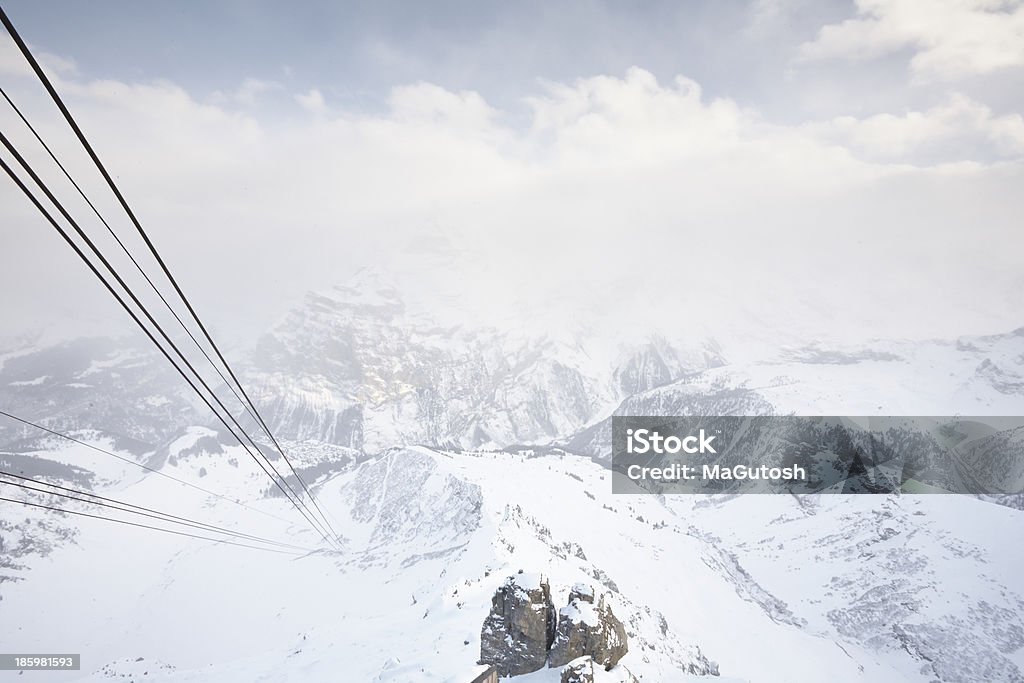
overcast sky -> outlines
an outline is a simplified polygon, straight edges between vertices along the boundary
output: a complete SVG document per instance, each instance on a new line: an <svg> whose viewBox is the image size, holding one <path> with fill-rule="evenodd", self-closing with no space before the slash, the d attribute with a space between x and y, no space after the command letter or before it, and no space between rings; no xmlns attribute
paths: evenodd
<svg viewBox="0 0 1024 683"><path fill-rule="evenodd" d="M346 281L365 265L392 269L426 307L456 304L472 320L523 320L539 325L579 315L614 328L630 310L648 326L654 315L735 336L749 328L784 328L810 338L856 340L878 336L928 337L1003 331L1024 325L1024 166L1024 4L997 0L865 0L855 3L810 1L483 3L59 2L5 1L8 14L37 53L168 260L215 329L236 343L266 326L306 290ZM2 339L39 327L88 328L118 317L99 287L7 181L0 183L0 286L4 290ZM132 235L7 36L0 40L0 84L23 107L126 236ZM0 125L65 196L73 199L4 102Z"/></svg>

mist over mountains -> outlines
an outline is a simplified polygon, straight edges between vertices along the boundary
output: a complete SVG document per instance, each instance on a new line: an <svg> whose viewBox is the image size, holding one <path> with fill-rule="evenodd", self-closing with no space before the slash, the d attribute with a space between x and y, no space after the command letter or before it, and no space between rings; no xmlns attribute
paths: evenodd
<svg viewBox="0 0 1024 683"><path fill-rule="evenodd" d="M653 415L692 414L1015 415L1024 403L1024 328L1004 334L931 341L879 340L864 346L830 346L819 343L779 348L757 361L733 361L729 347L707 336L674 338L624 329L571 325L545 333L448 320L409 305L395 281L380 271L366 270L345 286L310 294L272 329L257 338L240 366L244 381L277 433L290 440L313 440L371 453L402 444L460 448L572 444L591 454L586 435L611 414ZM190 398L184 381L153 351L125 339L82 338L43 348L6 349L0 374L0 404L17 406L22 416L61 430L95 430L149 451L195 423L215 427L204 406ZM2 434L14 439L22 430L4 423Z"/></svg>
<svg viewBox="0 0 1024 683"><path fill-rule="evenodd" d="M0 194L0 679L90 683L495 683L860 683L1024 683L1024 253L1019 221L1024 212L1024 0L676 3L302 3L50 3L4 0L0 46L2 167ZM5 671L15 653L80 655L81 671ZM683 453L628 452L641 426L673 433ZM148 342L163 337L199 369L195 381ZM696 490L676 467L709 470Z"/></svg>
<svg viewBox="0 0 1024 683"><path fill-rule="evenodd" d="M126 557L105 525L32 511L2 520L0 599L21 626L21 642L42 646L54 617L32 613L60 563L85 562L96 570L132 573L118 594L102 592L111 620L140 623L138 595L161 620L161 640L116 629L86 637L78 620L61 622L63 637L88 646L92 664L82 681L142 675L166 683L209 679L211 663L219 680L246 682L269 672L313 671L315 680L347 666L355 680L464 683L479 654L480 629L495 591L520 570L542 573L558 603L580 581L597 590L623 622L630 650L606 680L696 680L719 674L722 680L817 680L826 668L839 680L1021 680L1024 588L1010 570L1016 561L989 530L1019 527L1019 496L995 505L965 496L831 496L614 496L606 467L611 414L1020 414L1024 408L1024 330L960 339L783 346L755 361L709 336L678 337L570 323L547 334L462 319L441 309L435 317L382 271L364 271L350 283L311 294L235 361L248 391L342 533L341 551L249 564L252 580L289 576L282 593L255 605L244 592L251 580L209 570L210 562L233 568L240 560L215 545L187 546L174 538L141 540ZM288 507L159 355L127 340L93 337L3 350L0 403L23 417L122 455L122 462L6 419L0 423L0 460L12 471L240 526L253 522L225 501L188 492L132 467L129 460L197 483L277 517L262 528L313 546L311 531L286 522ZM193 625L187 610L201 602L225 613L241 610L263 625L247 646ZM559 668L523 675L524 683L558 681ZM962 586L961 577L981 573L985 585ZM700 587L697 595L671 590L677 582ZM799 661L783 655L787 647L800 649ZM72 607L85 598L59 593ZM742 623L745 636L729 636Z"/></svg>

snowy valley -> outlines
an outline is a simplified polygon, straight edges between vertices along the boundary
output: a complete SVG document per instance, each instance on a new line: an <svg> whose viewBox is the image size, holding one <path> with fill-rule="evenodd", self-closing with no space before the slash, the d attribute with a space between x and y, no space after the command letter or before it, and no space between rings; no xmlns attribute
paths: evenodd
<svg viewBox="0 0 1024 683"><path fill-rule="evenodd" d="M481 631L497 591L511 578L546 582L556 609L565 607L577 584L591 588L624 624L629 652L598 681L688 681L1024 681L1024 548L1024 521L1016 496L999 505L967 496L613 496L606 464L608 419L611 414L1024 414L1024 329L999 335L928 341L876 341L861 347L784 348L760 360L731 361L729 346L707 338L672 343L663 335L621 344L440 325L407 307L396 290L363 284L314 295L256 343L246 359L243 380L341 536L339 550L328 550L239 447L193 402L160 360L122 340L78 339L46 348L8 348L0 372L0 407L122 456L120 460L5 419L0 422L0 461L6 470L294 544L302 549L271 553L133 529L11 504L0 505L0 612L7 649L28 652L73 648L83 654L82 672L51 675L53 680L470 682L481 654ZM511 681L556 683L562 669L544 667ZM159 475L158 471L201 486L215 497Z"/></svg>

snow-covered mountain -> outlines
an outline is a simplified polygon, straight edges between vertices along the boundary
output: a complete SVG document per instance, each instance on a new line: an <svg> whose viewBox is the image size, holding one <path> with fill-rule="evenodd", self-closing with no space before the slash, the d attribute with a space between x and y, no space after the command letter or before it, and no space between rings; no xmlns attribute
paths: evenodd
<svg viewBox="0 0 1024 683"><path fill-rule="evenodd" d="M590 339L576 339L557 330L540 336L470 324L444 325L407 303L393 282L377 271L367 271L331 291L310 294L273 329L259 338L241 365L246 386L277 434L296 440L312 439L372 453L397 444L471 447L550 443L570 435L605 415L624 397L726 362L714 341L671 343L657 336L609 348ZM21 416L52 421L56 429L91 429L156 445L193 423L217 427L201 404L189 397L188 387L156 352L131 342L84 338L40 350L16 349L0 368L0 405L18 406ZM207 377L234 408L237 403L212 371Z"/></svg>
<svg viewBox="0 0 1024 683"><path fill-rule="evenodd" d="M575 451L600 456L606 452L608 415L767 414L882 415L1015 415L1024 409L1024 329L1003 334L946 340L877 341L847 348L817 344L765 353L756 360L731 364L727 348L710 339L667 339L658 333L626 341L591 330L564 335L559 329L540 336L470 324L444 325L407 303L393 282L373 271L331 291L311 294L242 358L243 379L275 431L287 438L330 443L372 453L400 444L469 448L569 442ZM93 338L70 341L43 349L27 348L0 353L0 403L58 429L90 429L155 447L191 424L217 425L157 353L134 343ZM0 435L34 437L32 432L0 423ZM228 404L234 400L219 381L214 383Z"/></svg>
<svg viewBox="0 0 1024 683"><path fill-rule="evenodd" d="M271 553L128 528L58 513L0 503L0 607L3 641L11 651L81 650L84 671L52 679L188 681L467 681L480 655L481 629L496 591L512 576L543 575L556 605L566 605L571 587L581 583L601 595L625 627L630 650L604 680L683 681L711 676L740 681L1024 680L1024 587L1020 544L1006 543L1024 529L1019 495L1000 498L1001 506L966 496L613 496L607 468L609 417L613 414L1024 415L1024 330L949 341L878 341L847 347L817 345L781 349L741 363L730 362L729 344L652 334L627 340L583 326L539 335L426 315L385 278L366 273L341 288L311 295L239 359L243 380L342 537L339 551L328 551L242 450L200 408L160 357L123 341L77 340L39 349L30 345L0 351L0 407L114 452L120 460L0 417L0 462L2 469L303 546L299 555ZM513 679L531 683L559 682L559 669L545 669ZM979 457L996 459L1007 451L994 441ZM61 501L72 510L94 510L86 504ZM5 485L5 496L30 497Z"/></svg>
<svg viewBox="0 0 1024 683"><path fill-rule="evenodd" d="M1024 664L1024 584L1018 571L1024 551L1006 535L1021 525L1020 512L967 497L925 496L802 497L778 496L699 497L612 496L605 468L587 458L553 455L530 457L490 452L447 452L415 447L396 449L321 477L317 496L344 536L343 551L275 555L30 511L5 516L5 552L16 559L0 585L8 645L22 651L44 651L58 641L83 652L81 680L226 681L464 681L480 653L480 629L496 588L521 571L544 575L559 605L578 582L604 595L626 627L630 648L620 664L644 681L695 681L718 671L721 680L768 681L859 681L1020 681ZM317 539L281 498L252 498L259 481L237 449L208 452L182 440L170 471L197 481L250 505L250 509L186 490L157 476L106 472L97 491L313 547ZM48 459L76 461L88 452L78 445L45 454ZM545 669L520 678L533 683L559 681L559 670ZM73 565L77 581L61 580Z"/></svg>
<svg viewBox="0 0 1024 683"><path fill-rule="evenodd" d="M775 356L755 362L717 366L627 397L608 415L827 415L886 416L890 415L981 416L1024 415L1024 327L1007 333L947 340L905 341L875 341L866 347L826 348L817 344L801 348L780 350ZM605 459L610 456L611 420L606 418L583 430L567 442L572 450Z"/></svg>
<svg viewBox="0 0 1024 683"><path fill-rule="evenodd" d="M199 402L169 364L152 349L119 340L100 338L83 338L58 343L42 348L23 346L0 352L0 407L27 419L45 421L48 427L57 431L84 430L101 432L130 450L143 452L174 437L186 427L211 419L197 410ZM4 418L0 420L0 434L7 447L26 445L52 438Z"/></svg>
<svg viewBox="0 0 1024 683"><path fill-rule="evenodd" d="M293 438L315 438L375 452L395 443L470 446L546 443L579 430L628 394L649 389L723 362L719 349L711 342L675 346L658 337L617 351L614 357L598 353L584 341L567 339L556 332L538 337L473 325L443 326L424 314L409 308L395 287L376 273L362 273L354 282L325 293L312 294L280 324L258 341L247 376L275 421L271 427Z"/></svg>
<svg viewBox="0 0 1024 683"><path fill-rule="evenodd" d="M586 424L611 397L606 386L586 367L591 364L582 349L560 347L548 339L528 339L519 344L491 329L441 328L431 321L409 315L397 293L390 289L362 290L347 288L309 296L282 324L259 340L247 378L275 421L272 428L290 437L317 438L374 452L398 442L470 445L546 441Z"/></svg>

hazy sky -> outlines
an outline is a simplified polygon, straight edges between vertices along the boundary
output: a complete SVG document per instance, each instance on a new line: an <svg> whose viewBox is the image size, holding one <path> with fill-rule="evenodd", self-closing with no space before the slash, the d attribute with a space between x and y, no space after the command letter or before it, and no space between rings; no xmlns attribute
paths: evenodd
<svg viewBox="0 0 1024 683"><path fill-rule="evenodd" d="M751 2L509 3L31 2L16 0L4 8L51 71L59 88L177 273L218 332L237 341L266 326L304 291L348 280L361 266L380 265L396 271L426 306L456 303L472 320L523 319L539 325L581 315L613 328L629 310L734 336L748 327L794 329L808 337L943 336L1007 330L1024 324L1024 172L1024 4L997 0L865 0L855 3L766 0ZM118 314L83 268L6 181L0 183L0 286L4 290L2 339L43 325L85 329ZM7 37L0 41L0 84L27 110L124 233L131 234ZM4 103L0 124L64 195L72 198Z"/></svg>

